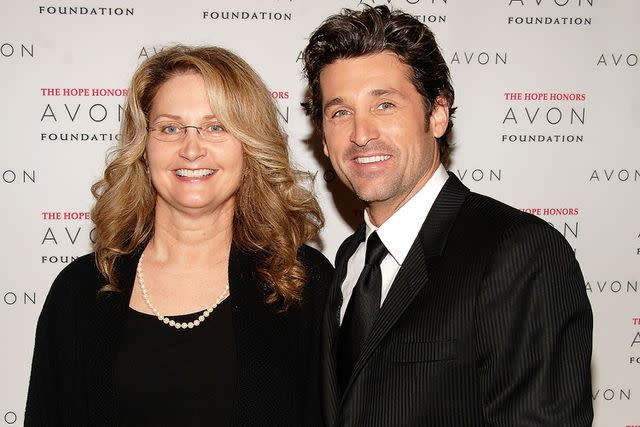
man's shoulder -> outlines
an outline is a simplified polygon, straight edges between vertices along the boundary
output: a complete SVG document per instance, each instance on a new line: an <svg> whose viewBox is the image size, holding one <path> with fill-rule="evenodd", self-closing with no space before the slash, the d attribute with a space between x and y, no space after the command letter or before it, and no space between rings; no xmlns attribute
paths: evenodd
<svg viewBox="0 0 640 427"><path fill-rule="evenodd" d="M560 232L543 219L490 197L476 193L470 192L460 209L454 227L458 227L454 235L465 240L466 244L474 242L483 246L490 247L500 242L511 241L539 242L543 245L559 245L563 247L568 247L566 240Z"/></svg>
<svg viewBox="0 0 640 427"><path fill-rule="evenodd" d="M473 192L470 192L467 197L460 210L460 217L466 220L482 223L486 226L492 226L498 228L506 228L521 224L544 224L548 225L544 220L536 216L516 208L508 204L488 196Z"/></svg>
<svg viewBox="0 0 640 427"><path fill-rule="evenodd" d="M498 235L509 228L529 228L530 224L534 228L545 227L550 227L545 221L540 218L516 208L504 202L482 194L471 191L453 174L449 171L449 179L433 207L437 205L440 213L445 211L454 216L452 225L458 228L462 227L472 234L485 237ZM457 201L451 204L452 198ZM445 205L444 200L449 204Z"/></svg>

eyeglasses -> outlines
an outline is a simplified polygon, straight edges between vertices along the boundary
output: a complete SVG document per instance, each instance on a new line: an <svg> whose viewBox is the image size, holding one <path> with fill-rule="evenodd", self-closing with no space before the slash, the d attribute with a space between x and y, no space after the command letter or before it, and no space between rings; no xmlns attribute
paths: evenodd
<svg viewBox="0 0 640 427"><path fill-rule="evenodd" d="M151 127L147 128L147 130L154 139L165 142L180 142L186 137L187 129L191 128L195 129L199 136L206 141L211 142L218 142L222 140L226 132L223 126L217 122L212 122L204 123L199 126L191 125L184 125L174 122L160 122Z"/></svg>

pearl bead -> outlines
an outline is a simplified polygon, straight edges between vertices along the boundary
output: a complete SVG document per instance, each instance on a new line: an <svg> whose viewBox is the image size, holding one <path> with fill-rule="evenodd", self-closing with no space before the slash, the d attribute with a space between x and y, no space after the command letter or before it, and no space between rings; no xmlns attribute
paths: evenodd
<svg viewBox="0 0 640 427"><path fill-rule="evenodd" d="M158 311L152 303L148 295L147 289L144 283L144 278L142 264L144 253L144 251L140 258L136 271L136 276L140 285L143 299L149 308L159 320L168 325L177 329L191 329L201 324L213 311L221 302L229 296L229 284L227 283L223 292L211 306L205 309L197 319L191 322L177 322L162 315Z"/></svg>

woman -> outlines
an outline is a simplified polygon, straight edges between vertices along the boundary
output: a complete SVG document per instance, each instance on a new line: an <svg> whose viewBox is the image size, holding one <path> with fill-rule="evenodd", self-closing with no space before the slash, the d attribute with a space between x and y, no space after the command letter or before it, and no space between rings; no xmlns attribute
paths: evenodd
<svg viewBox="0 0 640 427"><path fill-rule="evenodd" d="M315 237L324 220L314 196L297 183L302 174L291 170L285 137L279 126L275 106L263 82L244 60L223 49L177 47L162 51L142 64L133 77L123 121L121 142L102 179L91 188L97 200L92 214L97 233L94 253L78 259L63 270L53 284L39 319L26 412L26 425L313 425L318 420L316 390L317 337L325 291L331 281L332 267L320 253L302 243Z"/></svg>

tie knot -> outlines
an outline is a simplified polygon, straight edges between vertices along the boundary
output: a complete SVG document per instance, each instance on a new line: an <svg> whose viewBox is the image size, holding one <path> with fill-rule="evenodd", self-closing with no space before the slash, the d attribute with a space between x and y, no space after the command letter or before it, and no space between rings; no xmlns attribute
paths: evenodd
<svg viewBox="0 0 640 427"><path fill-rule="evenodd" d="M366 249L365 262L366 265L375 265L379 264L388 252L378 235L377 232L373 232L369 237L367 241Z"/></svg>

